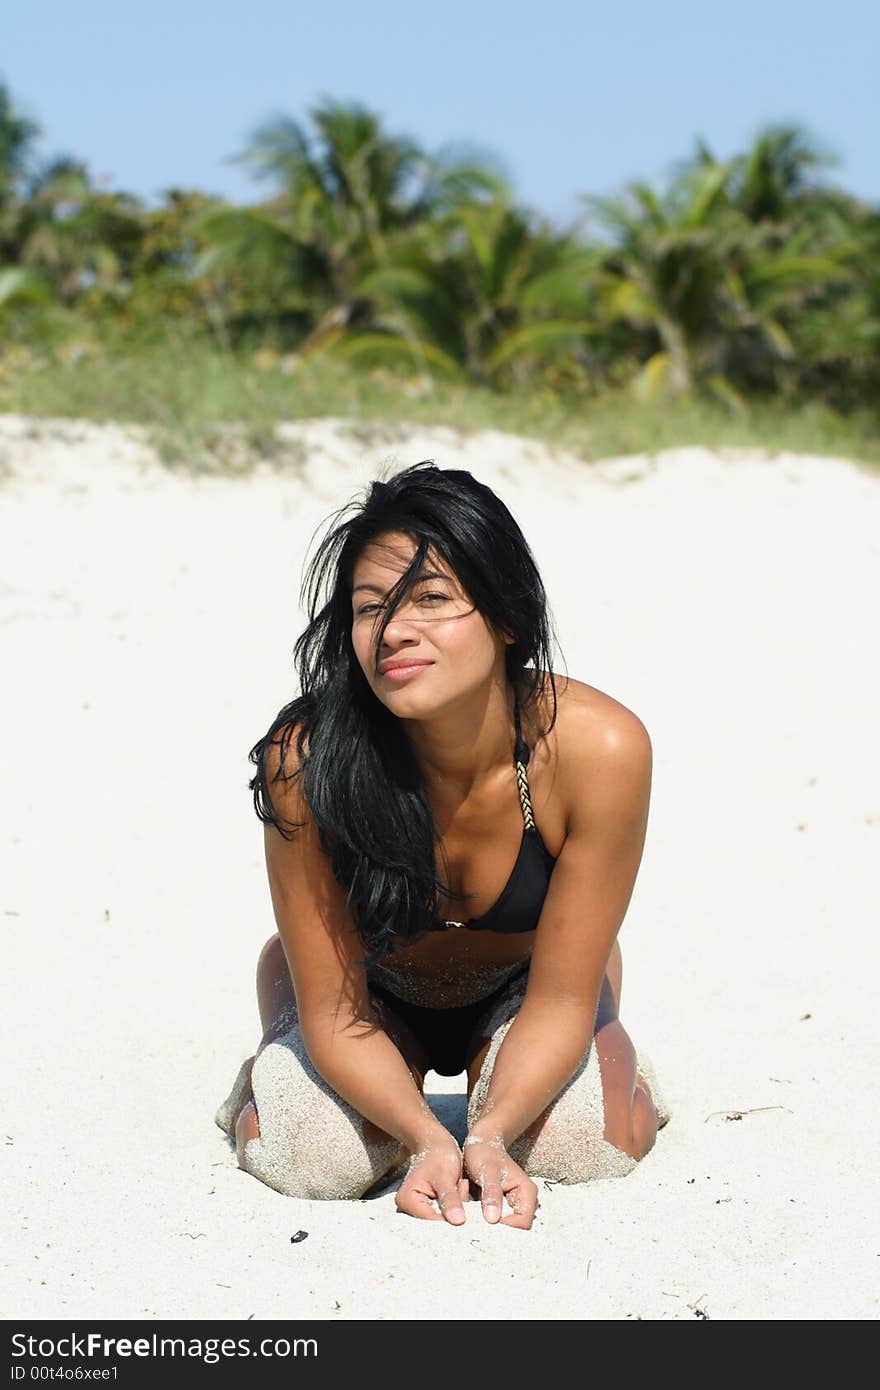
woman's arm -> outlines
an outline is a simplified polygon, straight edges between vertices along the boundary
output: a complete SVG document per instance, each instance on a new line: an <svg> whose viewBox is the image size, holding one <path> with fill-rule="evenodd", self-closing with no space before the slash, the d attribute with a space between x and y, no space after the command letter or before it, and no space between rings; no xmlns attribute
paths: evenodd
<svg viewBox="0 0 880 1390"><path fill-rule="evenodd" d="M275 917L295 992L300 1026L308 1055L321 1077L361 1115L416 1153L442 1139L455 1143L429 1109L400 1051L378 1024L371 1009L365 970L361 962L364 952L344 892L335 879L330 861L321 847L318 832L298 780L270 782L275 807L288 822L304 823L288 841L271 824L264 827L266 862ZM270 780L278 770L278 744L267 750L267 772ZM296 765L296 743L292 738L285 765L288 774Z"/></svg>
<svg viewBox="0 0 880 1390"><path fill-rule="evenodd" d="M652 773L652 750L648 733L635 715L622 707L596 749L596 740L572 740L572 751L566 753L566 776L572 775L568 835L554 869L537 930L524 1003L499 1048L482 1113L471 1130L471 1141L491 1140L505 1148L549 1106L577 1070L591 1045L601 987L608 959L632 895L646 836Z"/></svg>

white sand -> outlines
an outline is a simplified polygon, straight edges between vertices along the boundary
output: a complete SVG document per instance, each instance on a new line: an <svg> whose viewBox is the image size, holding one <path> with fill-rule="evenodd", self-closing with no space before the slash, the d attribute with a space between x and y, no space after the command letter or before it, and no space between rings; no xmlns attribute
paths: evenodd
<svg viewBox="0 0 880 1390"><path fill-rule="evenodd" d="M286 475L263 468L248 481L190 478L163 470L132 430L4 417L0 421L4 814L0 831L5 962L0 1020L7 1062L1 1302L5 1317L414 1318L876 1318L878 1310L876 1027L880 789L876 615L880 561L880 482L844 460L688 448L590 466L515 438L412 428L391 447L331 421L285 427L292 463ZM424 457L469 469L499 491L521 521L546 578L570 672L634 708L652 734L656 772L645 856L623 931L623 1023L652 1058L674 1113L651 1155L624 1179L542 1190L539 1220L530 1233L486 1225L475 1205L463 1230L396 1215L391 1191L368 1202L313 1202L283 1197L241 1172L212 1114L259 1037L252 978L258 950L273 928L258 825L250 806L246 752L290 693L302 552L318 523L393 456L401 466ZM428 1077L436 1109L460 1133L464 1112L460 1081Z"/></svg>

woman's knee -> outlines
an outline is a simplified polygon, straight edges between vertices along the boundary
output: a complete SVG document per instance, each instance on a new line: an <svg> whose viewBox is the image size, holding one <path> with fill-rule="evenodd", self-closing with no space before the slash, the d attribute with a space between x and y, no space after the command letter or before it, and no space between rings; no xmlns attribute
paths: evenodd
<svg viewBox="0 0 880 1390"><path fill-rule="evenodd" d="M239 1163L248 1173L284 1195L316 1200L358 1198L407 1156L399 1142L377 1130L330 1088L314 1069L306 1053L298 1027L294 1026L286 1035L269 1044L256 1059L252 1078L259 1136L246 1138L240 1152Z"/></svg>
<svg viewBox="0 0 880 1390"><path fill-rule="evenodd" d="M304 1136L303 1142L280 1146L260 1138L252 1140L245 1146L242 1166L246 1172L282 1195L308 1200L347 1200L360 1198L382 1178L406 1159L406 1153L395 1145L386 1153L361 1143L356 1154L346 1153L344 1144L331 1142L319 1155Z"/></svg>

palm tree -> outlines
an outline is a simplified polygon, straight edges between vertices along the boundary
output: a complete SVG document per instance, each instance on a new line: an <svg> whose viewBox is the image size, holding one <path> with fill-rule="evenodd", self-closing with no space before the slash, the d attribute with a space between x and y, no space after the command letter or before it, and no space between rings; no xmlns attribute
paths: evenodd
<svg viewBox="0 0 880 1390"><path fill-rule="evenodd" d="M803 198L811 196L814 186L810 176L817 170L837 166L840 161L835 155L820 149L799 126L769 126L759 134L750 151L731 160L731 175L726 189L731 203L753 222L785 221Z"/></svg>
<svg viewBox="0 0 880 1390"><path fill-rule="evenodd" d="M71 305L87 294L97 304L106 297L123 299L130 284L131 265L143 234L137 200L126 193L102 193L93 188L86 165L70 156L58 156L30 178L26 197L17 200L10 219L17 263L41 272L52 283L60 303Z"/></svg>
<svg viewBox="0 0 880 1390"><path fill-rule="evenodd" d="M817 185L815 172L836 167L841 160L798 125L767 126L758 136L751 150L731 161L732 174L727 190L732 203L754 222L776 225L775 256L753 266L746 279L759 312L770 310L782 350L775 383L789 394L805 390L811 395L833 385L832 396L854 403L855 397L846 384L855 385L859 376L877 378L877 328L877 214L839 189Z"/></svg>
<svg viewBox="0 0 880 1390"><path fill-rule="evenodd" d="M154 209L141 209L138 218L140 238L130 260L131 287L125 305L125 324L135 330L141 343L146 337L164 339L169 322L185 322L201 330L206 317L222 349L226 347L224 316L226 289L223 277L200 273L199 263L207 248L198 228L204 214L216 205L213 198L196 190L169 188L163 191L161 205Z"/></svg>
<svg viewBox="0 0 880 1390"><path fill-rule="evenodd" d="M8 305L20 299L25 285L37 283L12 273L18 257L17 214L19 203L18 192L28 175L31 165L31 150L40 130L37 125L16 111L8 87L0 82L0 267L4 267L4 302ZM30 293L25 289L25 297Z"/></svg>
<svg viewBox="0 0 880 1390"><path fill-rule="evenodd" d="M724 166L709 166L679 179L664 196L639 181L630 183L622 195L584 198L585 205L613 240L603 270L599 293L601 319L610 326L623 322L638 332L651 329L660 343L641 371L641 384L647 388L663 382L678 393L692 389L700 348L704 352L717 335L726 271L720 251L721 230L719 212L725 210L723 234L727 249L743 232L742 219L726 211L724 189L729 170Z"/></svg>
<svg viewBox="0 0 880 1390"><path fill-rule="evenodd" d="M425 371L465 376L476 382L500 382L509 377L522 379L538 363L560 352L577 350L590 326L584 318L587 288L598 258L511 204L509 198L497 196L491 203L472 203L424 225L392 246L386 263L368 274L358 288L376 303L370 331L347 339L338 350L351 359L383 357L389 360L408 360Z"/></svg>
<svg viewBox="0 0 880 1390"><path fill-rule="evenodd" d="M10 200L29 171L33 145L40 133L40 127L16 111L8 87L0 82L0 212Z"/></svg>
<svg viewBox="0 0 880 1390"><path fill-rule="evenodd" d="M876 412L880 396L880 212L837 190L826 193L809 208L805 219L814 246L847 269L847 280L817 285L790 316L789 328L798 364L798 387L804 396L823 398L834 408L848 410L867 405Z"/></svg>
<svg viewBox="0 0 880 1390"><path fill-rule="evenodd" d="M742 169L767 170L766 160L715 162L703 146L699 160L680 174L661 197L643 183L632 183L622 196L584 200L613 238L599 291L603 315L609 326L622 321L638 333L654 334L656 345L636 378L639 389L648 394L662 386L674 392L689 392L698 385L742 408L734 376L773 376L773 367L796 356L781 311L818 284L847 280L848 274L834 254L810 255L802 227L765 220L756 223L739 204L743 197ZM753 179L746 202L751 211L758 206L757 186Z"/></svg>
<svg viewBox="0 0 880 1390"><path fill-rule="evenodd" d="M412 139L387 135L378 116L357 104L326 101L310 112L314 136L293 119L276 119L259 128L245 153L235 157L281 185L281 192L270 203L250 208L216 208L202 220L202 231L212 247L202 262L203 269L239 274L246 270L260 283L272 282L275 300L280 295L289 308L309 315L311 322L303 351L337 340L353 324L367 317L369 305L357 288L368 271L387 262L390 240L435 212L498 187L500 181L492 170L477 163L426 155Z"/></svg>

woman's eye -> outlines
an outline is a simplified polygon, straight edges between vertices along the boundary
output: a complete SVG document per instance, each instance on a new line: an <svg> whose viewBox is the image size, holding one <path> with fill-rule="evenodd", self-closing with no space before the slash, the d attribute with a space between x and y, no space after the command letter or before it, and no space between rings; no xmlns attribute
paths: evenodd
<svg viewBox="0 0 880 1390"><path fill-rule="evenodd" d="M431 592L421 595L416 601L419 603L439 601L444 601L448 599L448 595L438 592ZM365 616L380 611L384 605L376 603L364 605L357 610L356 616Z"/></svg>

